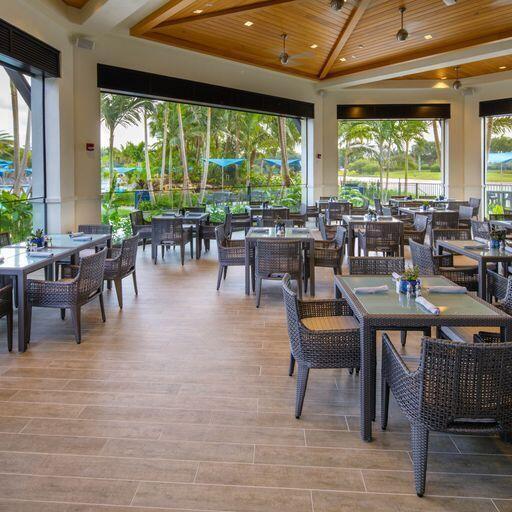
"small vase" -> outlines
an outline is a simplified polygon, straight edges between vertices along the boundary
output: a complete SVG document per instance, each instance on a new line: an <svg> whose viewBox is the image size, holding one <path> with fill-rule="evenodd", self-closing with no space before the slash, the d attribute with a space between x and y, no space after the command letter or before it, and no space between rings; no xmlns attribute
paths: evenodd
<svg viewBox="0 0 512 512"><path fill-rule="evenodd" d="M33 244L34 244L38 247L43 247L44 245L44 237L36 237L38 238L34 238L31 240Z"/></svg>
<svg viewBox="0 0 512 512"><path fill-rule="evenodd" d="M500 240L490 240L489 243L489 248L492 249L499 249L500 247Z"/></svg>
<svg viewBox="0 0 512 512"><path fill-rule="evenodd" d="M407 294L408 288L409 283L410 283L412 287L412 291L414 292L416 288L417 282L418 281L411 281L401 280L400 283L400 293L405 294Z"/></svg>

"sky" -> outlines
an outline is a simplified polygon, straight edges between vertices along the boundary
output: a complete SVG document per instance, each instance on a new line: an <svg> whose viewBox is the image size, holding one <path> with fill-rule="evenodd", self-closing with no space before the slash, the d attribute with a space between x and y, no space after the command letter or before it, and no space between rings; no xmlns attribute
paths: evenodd
<svg viewBox="0 0 512 512"><path fill-rule="evenodd" d="M11 99L10 88L10 81L3 67L0 67L0 132L8 132L12 137L13 131L13 125ZM20 140L22 145L24 145L28 112L28 107L19 94L18 97L19 111L20 119L19 123L20 133ZM26 78L30 81L30 77Z"/></svg>

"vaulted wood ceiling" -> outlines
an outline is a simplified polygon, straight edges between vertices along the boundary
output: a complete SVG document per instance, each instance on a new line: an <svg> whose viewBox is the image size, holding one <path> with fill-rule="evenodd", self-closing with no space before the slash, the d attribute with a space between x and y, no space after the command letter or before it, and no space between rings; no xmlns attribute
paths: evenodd
<svg viewBox="0 0 512 512"><path fill-rule="evenodd" d="M329 78L471 46L512 36L512 0L459 0L455 6L446 6L442 0L348 0L340 11L331 10L328 0L172 0L132 28L133 35L172 45L280 71L318 79ZM498 61L464 66L462 72L470 76L496 71ZM398 6L406 6L404 26L410 33L406 42L397 42L395 35L400 26ZM287 51L291 57L288 65L281 65L279 55L282 50L281 34L288 34ZM449 74L449 69L412 78L435 78ZM77 0L65 0L69 3L84 3Z"/></svg>
<svg viewBox="0 0 512 512"><path fill-rule="evenodd" d="M89 0L63 0L64 3L72 7L78 8L82 8L88 1Z"/></svg>

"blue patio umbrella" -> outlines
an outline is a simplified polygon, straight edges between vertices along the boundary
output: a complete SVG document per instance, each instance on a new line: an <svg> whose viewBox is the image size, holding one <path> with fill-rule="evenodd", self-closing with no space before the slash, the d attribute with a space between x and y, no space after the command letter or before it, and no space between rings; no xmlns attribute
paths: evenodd
<svg viewBox="0 0 512 512"><path fill-rule="evenodd" d="M141 169L141 167L131 167L117 166L119 167L114 167L114 169L117 173L124 174L125 174L136 171L140 171Z"/></svg>
<svg viewBox="0 0 512 512"><path fill-rule="evenodd" d="M222 190L224 187L224 171L226 167L239 165L246 160L244 159L246 158L232 159L224 158L226 159L220 159L210 158L208 161L221 167L222 171Z"/></svg>
<svg viewBox="0 0 512 512"><path fill-rule="evenodd" d="M280 168L282 167L282 159L277 159L265 158L264 160L270 164ZM289 166L293 166L299 164L300 167L300 164L301 160L297 158L293 158L288 160L288 164Z"/></svg>

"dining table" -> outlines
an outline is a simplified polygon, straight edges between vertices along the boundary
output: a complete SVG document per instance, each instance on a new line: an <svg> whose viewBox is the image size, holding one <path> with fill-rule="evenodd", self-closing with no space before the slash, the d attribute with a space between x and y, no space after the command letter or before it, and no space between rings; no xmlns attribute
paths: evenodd
<svg viewBox="0 0 512 512"><path fill-rule="evenodd" d="M435 286L456 286L453 282L442 276L421 276L422 288L422 296L438 309L439 314L432 313L420 304L412 297L396 292L394 279L390 276L335 276L335 296L346 300L359 324L360 330L360 437L367 442L372 441L372 424L376 415L376 341L377 331L409 330L422 330L425 335L431 335L431 327L450 326L488 326L499 327L502 341L511 339L512 331L512 317L483 300L470 294L430 293L429 288ZM363 294L357 289L363 287L380 287L387 286L387 290L380 293Z"/></svg>
<svg viewBox="0 0 512 512"><path fill-rule="evenodd" d="M54 266L56 262L70 258L73 263L82 250L94 248L110 244L111 234L84 234L80 236L72 236L68 234L53 234L48 236L51 238L51 247L41 248L32 251L28 250L25 241L0 248L0 275L14 278L16 290L17 304L17 316L18 352L25 352L27 344L26 285L28 275L44 268L48 279L54 279Z"/></svg>
<svg viewBox="0 0 512 512"><path fill-rule="evenodd" d="M314 255L315 251L315 239L319 239L312 230L308 228L286 228L284 235L279 235L274 227L251 227L245 237L245 291L246 295L250 295L251 268L251 253L254 253L254 248L258 240L277 240L298 241L303 242L304 249L308 251L310 255ZM315 296L315 262L314 257L309 257L309 278L310 282L309 289L310 296Z"/></svg>
<svg viewBox="0 0 512 512"><path fill-rule="evenodd" d="M492 263L502 263L504 276L508 274L508 267L512 262L512 248L507 249L497 248L489 248L488 241L483 240L437 240L437 253L442 255L445 251L450 253L462 255L475 261L478 266L478 281L479 283L478 294L480 298L487 300L487 264Z"/></svg>
<svg viewBox="0 0 512 512"><path fill-rule="evenodd" d="M391 216L377 216L377 220L371 220L367 215L343 215L342 221L347 230L347 250L349 256L355 256L355 245L356 231L359 229L363 229L370 223L397 223L404 224L401 220ZM400 243L400 253L402 257L404 254L404 248L403 229Z"/></svg>

